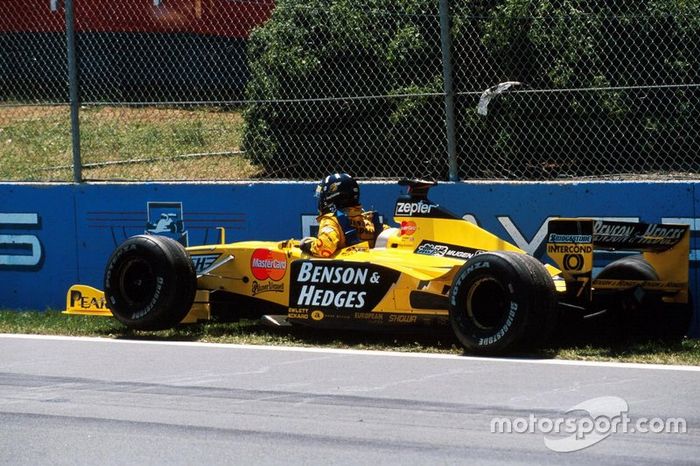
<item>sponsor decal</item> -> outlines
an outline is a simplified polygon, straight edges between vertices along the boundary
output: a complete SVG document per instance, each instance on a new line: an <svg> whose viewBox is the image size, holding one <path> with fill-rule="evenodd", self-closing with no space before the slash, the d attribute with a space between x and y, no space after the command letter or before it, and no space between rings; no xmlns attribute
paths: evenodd
<svg viewBox="0 0 700 466"><path fill-rule="evenodd" d="M548 239L549 243L592 243L592 235L577 235L561 234L551 233Z"/></svg>
<svg viewBox="0 0 700 466"><path fill-rule="evenodd" d="M417 227L415 222L411 221L402 221L400 227L400 236L410 236L414 234L415 234Z"/></svg>
<svg viewBox="0 0 700 466"><path fill-rule="evenodd" d="M365 305L366 292L353 290L352 291L340 290L341 291L326 290L312 286L305 285L302 289L295 304L302 305L309 305L326 307L363 309Z"/></svg>
<svg viewBox="0 0 700 466"><path fill-rule="evenodd" d="M434 204L421 200L417 202L402 201L396 202L395 213L396 216L426 216L431 214L432 210L439 207L439 204Z"/></svg>
<svg viewBox="0 0 700 466"><path fill-rule="evenodd" d="M90 297L84 296L81 292L76 290L72 290L70 295L70 299L71 307L78 307L82 309L106 309L106 302L104 296L99 298L95 297Z"/></svg>
<svg viewBox="0 0 700 466"><path fill-rule="evenodd" d="M569 292L574 296L581 297L590 296L590 274L593 264L593 224L588 220L566 219L549 223L549 231L547 239L546 251L564 273L564 277L569 280L576 280L576 285Z"/></svg>
<svg viewBox="0 0 700 466"><path fill-rule="evenodd" d="M577 272L582 270L585 262L583 254L565 254L563 258L563 263L565 270L570 271L575 271Z"/></svg>
<svg viewBox="0 0 700 466"><path fill-rule="evenodd" d="M251 256L251 271L254 277L258 280L267 280L280 281L285 275L287 268L287 264L286 255L280 251L274 251L267 249L256 249Z"/></svg>
<svg viewBox="0 0 700 466"><path fill-rule="evenodd" d="M629 224L597 220L594 223L594 229L593 234L595 243L602 246L615 247L655 247L666 248L671 247L679 242L689 227L682 225L644 224L646 223Z"/></svg>
<svg viewBox="0 0 700 466"><path fill-rule="evenodd" d="M359 320L382 321L383 321L383 315L379 313L367 312L355 312L353 315L354 318Z"/></svg>
<svg viewBox="0 0 700 466"><path fill-rule="evenodd" d="M188 246L188 232L185 230L183 216L183 208L181 202L147 202L147 220L145 234L166 236L179 242L185 246Z"/></svg>
<svg viewBox="0 0 700 466"><path fill-rule="evenodd" d="M292 262L292 286L290 296L290 305L302 308L312 307L319 310L354 311L371 311L379 302L398 278L400 272L371 264L364 264L341 261L329 261L308 260Z"/></svg>
<svg viewBox="0 0 700 466"><path fill-rule="evenodd" d="M159 275L156 279L156 288L152 299L146 307L140 311L135 312L131 314L131 319L138 319L145 316L149 314L158 301L164 284L164 278ZM113 296L111 300L114 300Z"/></svg>
<svg viewBox="0 0 700 466"><path fill-rule="evenodd" d="M279 293L284 292L284 284L271 281L263 282L253 281L251 287L251 292L253 296L263 293L270 292L277 292Z"/></svg>
<svg viewBox="0 0 700 466"><path fill-rule="evenodd" d="M323 319L324 318L324 314L323 312L319 310L316 310L311 313L311 319L317 321L319 321Z"/></svg>
<svg viewBox="0 0 700 466"><path fill-rule="evenodd" d="M190 256L190 258L197 274L200 275L212 266L220 256L220 254L206 254L204 255L194 255Z"/></svg>
<svg viewBox="0 0 700 466"><path fill-rule="evenodd" d="M424 240L418 246L413 252L417 254L424 255L446 257L466 260L483 251L481 251L476 249L442 243Z"/></svg>
<svg viewBox="0 0 700 466"><path fill-rule="evenodd" d="M516 313L518 309L518 304L515 302L511 302L510 305L509 313L504 324L495 335L485 338L480 338L477 345L490 345L500 340L508 331L511 327L514 321Z"/></svg>
<svg viewBox="0 0 700 466"><path fill-rule="evenodd" d="M422 255L445 256L449 249L448 245L424 241L415 249L414 253Z"/></svg>
<svg viewBox="0 0 700 466"><path fill-rule="evenodd" d="M627 237L632 236L635 232L635 227L632 225L628 225L612 223L608 223L601 221L596 221L594 224L594 234L600 236L606 236Z"/></svg>
<svg viewBox="0 0 700 466"><path fill-rule="evenodd" d="M388 319L389 323L393 323L412 324L417 322L417 316L415 315L399 315L391 314Z"/></svg>
<svg viewBox="0 0 700 466"><path fill-rule="evenodd" d="M490 268L490 263L485 261L481 261L475 263L471 265L467 268L465 273L461 275L465 277L468 275L479 269Z"/></svg>
<svg viewBox="0 0 700 466"><path fill-rule="evenodd" d="M288 313L288 318L295 319L309 320L309 309L307 308L289 308Z"/></svg>
<svg viewBox="0 0 700 466"><path fill-rule="evenodd" d="M603 288L630 288L636 286L641 286L646 290L677 290L685 288L687 284L686 282L660 281L655 281L653 282L640 280L608 279L596 279L594 281L596 287Z"/></svg>
<svg viewBox="0 0 700 466"><path fill-rule="evenodd" d="M358 285L363 285L368 283L369 268L349 266L328 267L310 262L305 262L302 265L297 276L299 282L344 284L349 285L353 284ZM373 283L378 283L379 275L376 271L369 280Z"/></svg>
<svg viewBox="0 0 700 466"><path fill-rule="evenodd" d="M593 254L593 248L592 244L547 244L547 254Z"/></svg>

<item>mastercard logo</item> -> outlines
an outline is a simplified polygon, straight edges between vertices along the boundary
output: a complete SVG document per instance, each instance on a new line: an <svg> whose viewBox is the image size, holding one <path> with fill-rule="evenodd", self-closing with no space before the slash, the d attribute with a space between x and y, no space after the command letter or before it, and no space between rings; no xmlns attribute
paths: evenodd
<svg viewBox="0 0 700 466"><path fill-rule="evenodd" d="M413 235L416 231L417 227L415 222L411 221L402 221L400 227L400 235Z"/></svg>
<svg viewBox="0 0 700 466"><path fill-rule="evenodd" d="M287 267L286 255L282 252L265 249L256 249L251 256L251 271L254 277L259 280L265 280L270 279L276 281L281 280L285 275Z"/></svg>

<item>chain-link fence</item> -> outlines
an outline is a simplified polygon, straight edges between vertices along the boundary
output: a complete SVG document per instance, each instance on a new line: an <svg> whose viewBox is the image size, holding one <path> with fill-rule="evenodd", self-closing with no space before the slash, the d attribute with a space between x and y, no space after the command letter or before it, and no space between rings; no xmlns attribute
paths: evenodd
<svg viewBox="0 0 700 466"><path fill-rule="evenodd" d="M83 178L116 180L252 178L261 172L244 156L241 146L243 89L249 77L246 48L250 31L265 22L274 6L273 0L73 0L75 47L78 69L80 148ZM66 8L71 2L59 0L32 1L4 0L0 5L0 179L39 180L72 180L72 156L67 43Z"/></svg>
<svg viewBox="0 0 700 466"><path fill-rule="evenodd" d="M340 170L362 177L432 176L441 179L551 179L616 176L670 178L696 177L700 172L700 128L700 1L644 0L639 2L507 0L456 1L436 0L164 0L74 0L78 76L82 179L221 179L280 178L312 179ZM71 179L71 138L65 12L62 1L30 2L6 0L0 16L0 179Z"/></svg>

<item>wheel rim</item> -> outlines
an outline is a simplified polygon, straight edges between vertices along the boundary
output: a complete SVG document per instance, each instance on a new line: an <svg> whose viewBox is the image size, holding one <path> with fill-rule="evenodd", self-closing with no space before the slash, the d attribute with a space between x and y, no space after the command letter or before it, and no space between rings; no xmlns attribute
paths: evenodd
<svg viewBox="0 0 700 466"><path fill-rule="evenodd" d="M151 265L147 262L141 259L134 259L126 264L120 275L119 287L128 306L133 307L140 307L148 303L151 299L155 290L156 280Z"/></svg>
<svg viewBox="0 0 700 466"><path fill-rule="evenodd" d="M508 301L506 291L500 282L490 277L486 277L478 280L471 286L467 295L466 304L466 308L467 314L476 327L482 330L492 330L499 327L504 320L508 312Z"/></svg>

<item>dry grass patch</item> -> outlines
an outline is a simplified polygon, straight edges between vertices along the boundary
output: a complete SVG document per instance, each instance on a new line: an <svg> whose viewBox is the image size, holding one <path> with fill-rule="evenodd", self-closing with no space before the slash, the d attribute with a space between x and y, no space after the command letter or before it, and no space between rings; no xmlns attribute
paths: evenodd
<svg viewBox="0 0 700 466"><path fill-rule="evenodd" d="M182 159L162 160L121 165L113 165L83 169L83 177L87 180L136 180L140 181L161 180L229 180L250 179L260 174L260 169L252 164L243 155L227 155L223 156L211 156Z"/></svg>
<svg viewBox="0 0 700 466"><path fill-rule="evenodd" d="M147 160L142 164L112 165L85 169L84 175L86 179L124 180L243 179L255 176L260 171L239 154L243 120L240 111L208 107L184 108L154 107L87 107L80 110L82 164L98 164L115 161ZM70 109L66 106L17 106L13 107L0 107L0 179L31 181L68 181L72 180L71 161ZM173 157L190 154L219 154L214 156L173 161Z"/></svg>

